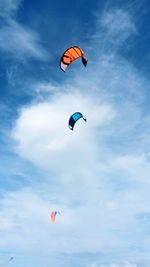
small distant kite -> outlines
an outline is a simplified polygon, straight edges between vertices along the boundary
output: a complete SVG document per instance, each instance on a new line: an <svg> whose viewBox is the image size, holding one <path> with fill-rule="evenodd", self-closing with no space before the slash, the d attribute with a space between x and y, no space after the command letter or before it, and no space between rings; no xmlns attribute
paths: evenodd
<svg viewBox="0 0 150 267"><path fill-rule="evenodd" d="M9 260L9 262L13 261L14 257L10 257Z"/></svg>
<svg viewBox="0 0 150 267"><path fill-rule="evenodd" d="M72 114L69 120L68 124L70 129L73 130L74 128L75 123L81 118L83 118L83 119L86 123L87 119L83 116L83 114L79 112L74 112L76 113Z"/></svg>
<svg viewBox="0 0 150 267"><path fill-rule="evenodd" d="M84 66L86 66L88 61L87 57L86 56L81 48L77 46L73 46L73 47L68 48L63 54L60 61L60 66L61 70L65 72L69 65L75 60L81 57L82 58L82 62Z"/></svg>
<svg viewBox="0 0 150 267"><path fill-rule="evenodd" d="M52 213L51 211L50 218L52 223L55 223L56 215L59 214L60 216L60 212L58 211L53 211Z"/></svg>

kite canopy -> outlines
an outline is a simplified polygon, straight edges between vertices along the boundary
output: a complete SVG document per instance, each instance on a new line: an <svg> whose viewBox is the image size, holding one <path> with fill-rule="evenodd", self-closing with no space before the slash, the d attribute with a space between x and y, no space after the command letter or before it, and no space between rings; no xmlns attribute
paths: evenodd
<svg viewBox="0 0 150 267"><path fill-rule="evenodd" d="M50 218L52 223L55 223L56 215L61 213L58 211L53 211L52 213L51 211Z"/></svg>
<svg viewBox="0 0 150 267"><path fill-rule="evenodd" d="M70 129L73 130L75 123L81 118L83 118L84 121L88 121L87 120L83 115L83 114L79 112L74 112L76 113L72 114L69 120L69 123L68 124Z"/></svg>
<svg viewBox="0 0 150 267"><path fill-rule="evenodd" d="M85 67L87 65L88 60L86 56L81 48L77 46L73 46L73 47L68 48L63 54L60 61L60 68L65 72L68 66L75 60L81 57L82 58L82 62Z"/></svg>
<svg viewBox="0 0 150 267"><path fill-rule="evenodd" d="M10 257L9 260L10 263L14 258L15 257Z"/></svg>

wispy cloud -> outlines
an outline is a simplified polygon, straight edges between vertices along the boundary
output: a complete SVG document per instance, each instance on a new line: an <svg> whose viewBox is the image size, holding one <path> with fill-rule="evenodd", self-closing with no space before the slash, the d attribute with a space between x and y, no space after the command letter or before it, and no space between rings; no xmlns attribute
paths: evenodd
<svg viewBox="0 0 150 267"><path fill-rule="evenodd" d="M131 15L127 12L122 9L116 8L117 9L111 8L104 10L101 17L97 11L96 17L97 15L96 31L92 38L92 46L95 44L97 48L99 45L99 49L103 54L105 50L105 52L114 53L121 47L126 43L126 45L128 45L127 41L136 34L137 34L137 30Z"/></svg>
<svg viewBox="0 0 150 267"><path fill-rule="evenodd" d="M119 40L123 41L129 36L135 33L136 31L136 29L133 20L132 22L132 17L128 14L130 13L125 12L121 9L112 9L108 11L105 12L99 22L104 28L105 31L108 36L109 40L110 39L113 37L118 37L119 39ZM120 38L123 34L124 38L120 39Z"/></svg>
<svg viewBox="0 0 150 267"><path fill-rule="evenodd" d="M0 16L4 18L6 18L10 17L14 15L18 9L21 3L21 0L0 0Z"/></svg>
<svg viewBox="0 0 150 267"><path fill-rule="evenodd" d="M40 42L40 38L38 34L32 30L22 25L11 19L11 20L7 21L7 24L3 26L3 27L0 31L0 49L8 53L8 52L18 59L25 60L26 60L26 57L31 57L45 60L48 55L47 53L42 46Z"/></svg>
<svg viewBox="0 0 150 267"><path fill-rule="evenodd" d="M48 58L48 54L46 51L42 46L41 40L39 34L33 30L17 22L14 15L17 11L21 5L21 1L19 0L5 0L7 1L0 0L0 15L2 19L1 21L0 36L0 50L8 53L18 60L25 61L26 61L26 58L33 57L31 58L36 58L42 60L46 60L47 56Z"/></svg>

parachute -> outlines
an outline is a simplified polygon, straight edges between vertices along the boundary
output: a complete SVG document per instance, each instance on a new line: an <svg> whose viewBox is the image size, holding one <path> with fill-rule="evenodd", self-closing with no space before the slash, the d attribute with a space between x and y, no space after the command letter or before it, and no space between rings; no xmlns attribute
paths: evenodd
<svg viewBox="0 0 150 267"><path fill-rule="evenodd" d="M51 211L50 218L52 223L55 223L56 215L61 213L58 211L53 211L52 213Z"/></svg>
<svg viewBox="0 0 150 267"><path fill-rule="evenodd" d="M86 56L81 48L77 46L73 46L73 47L68 48L63 54L60 61L60 66L61 70L65 72L68 66L75 60L81 57L82 58L82 62L85 67L87 65L88 60Z"/></svg>
<svg viewBox="0 0 150 267"><path fill-rule="evenodd" d="M84 121L88 121L87 120L83 115L83 114L79 112L74 112L76 113L72 114L69 120L69 123L68 124L70 129L73 130L75 123L81 118L83 118Z"/></svg>

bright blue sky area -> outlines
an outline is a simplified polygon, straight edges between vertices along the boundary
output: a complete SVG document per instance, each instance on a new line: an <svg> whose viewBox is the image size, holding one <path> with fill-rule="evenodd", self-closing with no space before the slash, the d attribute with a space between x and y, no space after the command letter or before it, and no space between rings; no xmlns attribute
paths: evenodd
<svg viewBox="0 0 150 267"><path fill-rule="evenodd" d="M149 76L150 62L149 43L150 5L148 0L128 0L92 1L82 0L73 2L68 0L58 1L0 0L0 82L0 222L0 265L16 267L22 266L37 267L43 266L68 267L72 266L93 267L150 267L150 255L149 251L150 243L150 196L149 192L150 186L150 140ZM65 73L60 70L59 61L63 51L73 45L79 45L85 52L88 58L88 63L85 69L79 59L71 65ZM87 119L87 123L79 119L73 132L68 129L68 120L71 114L77 111L83 113ZM61 214L57 216L56 224L52 225L49 217L52 210L59 210ZM15 259L9 262L11 255Z"/></svg>

